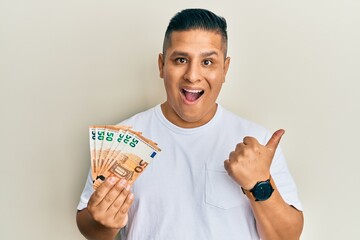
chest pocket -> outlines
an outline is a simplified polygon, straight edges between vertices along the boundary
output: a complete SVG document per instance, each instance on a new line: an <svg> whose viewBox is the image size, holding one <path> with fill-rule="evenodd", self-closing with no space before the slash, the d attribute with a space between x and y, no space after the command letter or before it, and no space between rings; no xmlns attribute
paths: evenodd
<svg viewBox="0 0 360 240"><path fill-rule="evenodd" d="M206 203L222 209L228 209L237 207L247 203L246 197L243 193L240 186L234 181L231 178L225 170L226 169L212 169L206 166L206 181L205 185L206 189L205 198Z"/></svg>

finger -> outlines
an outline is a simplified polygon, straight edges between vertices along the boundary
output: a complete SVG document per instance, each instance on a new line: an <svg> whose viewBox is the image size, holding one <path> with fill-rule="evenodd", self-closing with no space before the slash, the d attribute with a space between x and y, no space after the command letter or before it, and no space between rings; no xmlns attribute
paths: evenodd
<svg viewBox="0 0 360 240"><path fill-rule="evenodd" d="M278 146L279 143L282 137L285 132L286 131L282 129L278 129L280 130L275 131L269 140L266 145L266 147L274 151L275 151Z"/></svg>
<svg viewBox="0 0 360 240"><path fill-rule="evenodd" d="M245 145L249 145L258 144L258 142L256 138L248 136L246 136L245 138L244 136L243 142Z"/></svg>
<svg viewBox="0 0 360 240"><path fill-rule="evenodd" d="M113 211L114 213L114 215L119 209L122 205L127 196L130 192L130 189L131 185L125 182L125 184L121 183L119 183L119 188L117 194L115 198L112 202L110 206L109 204L108 207L107 211Z"/></svg>
<svg viewBox="0 0 360 240"><path fill-rule="evenodd" d="M238 143L235 148L235 151L239 151L241 149L245 148L246 144L245 146L244 142L240 142L242 143Z"/></svg>
<svg viewBox="0 0 360 240"><path fill-rule="evenodd" d="M109 208L123 191L126 186L126 180L122 179L116 183L113 187L106 195L98 205L99 208L108 210Z"/></svg>
<svg viewBox="0 0 360 240"><path fill-rule="evenodd" d="M91 205L97 206L104 198L113 186L117 183L118 179L114 177L108 177L105 182L100 185L97 189L92 195L89 200L89 201L88 205L93 206Z"/></svg>
<svg viewBox="0 0 360 240"><path fill-rule="evenodd" d="M230 151L229 158L228 159L229 163L234 161L235 159L236 161L236 155L237 155L236 151L232 151L231 153ZM237 151L239 151L238 149Z"/></svg>
<svg viewBox="0 0 360 240"><path fill-rule="evenodd" d="M229 160L225 160L224 163L224 167L227 172L229 172L229 168L230 162Z"/></svg>
<svg viewBox="0 0 360 240"><path fill-rule="evenodd" d="M118 211L115 217L116 218L121 216L125 214L127 214L128 210L129 210L132 203L134 199L134 194L130 192L128 192L128 195L127 195L125 200L123 200L123 204L122 205Z"/></svg>

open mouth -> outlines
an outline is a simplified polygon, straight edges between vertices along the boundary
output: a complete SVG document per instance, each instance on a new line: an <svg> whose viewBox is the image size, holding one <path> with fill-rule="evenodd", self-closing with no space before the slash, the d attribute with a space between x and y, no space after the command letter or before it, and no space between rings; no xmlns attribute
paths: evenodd
<svg viewBox="0 0 360 240"><path fill-rule="evenodd" d="M194 90L182 88L181 91L181 92L185 97L186 100L190 102L194 102L200 98L204 93L204 90Z"/></svg>

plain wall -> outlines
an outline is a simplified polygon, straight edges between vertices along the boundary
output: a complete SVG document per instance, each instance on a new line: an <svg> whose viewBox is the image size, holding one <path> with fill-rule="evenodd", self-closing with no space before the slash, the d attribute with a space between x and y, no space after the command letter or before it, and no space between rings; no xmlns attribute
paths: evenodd
<svg viewBox="0 0 360 240"><path fill-rule="evenodd" d="M178 11L190 7L207 8L225 17L228 22L230 69L219 100L222 105L240 115L263 125L272 131L282 127L287 131L281 143L291 171L296 181L305 212L305 227L301 238L305 240L359 239L360 231L360 194L358 189L360 161L359 153L360 119L360 2L354 0L260 1L170 1L166 0L140 1L98 1L90 0L52 1L0 0L0 88L1 158L0 239L74 240L83 239L77 229L75 221L76 208L89 168L88 126L94 124L114 124L131 115L163 101L165 96L157 68L157 55L161 51L164 32L170 18Z"/></svg>

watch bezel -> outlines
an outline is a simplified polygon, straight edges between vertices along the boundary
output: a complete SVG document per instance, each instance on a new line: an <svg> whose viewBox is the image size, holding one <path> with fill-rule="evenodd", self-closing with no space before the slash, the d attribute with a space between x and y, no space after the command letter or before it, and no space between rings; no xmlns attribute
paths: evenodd
<svg viewBox="0 0 360 240"><path fill-rule="evenodd" d="M265 181L260 181L255 184L254 188L249 191L254 195L255 201L264 201L270 198L274 190L274 189L271 183L270 184L270 179L269 179Z"/></svg>
<svg viewBox="0 0 360 240"><path fill-rule="evenodd" d="M272 177L270 176L268 180L262 181L257 182L254 187L250 190L247 190L242 187L241 188L241 189L246 196L251 200L258 201L264 201L270 198L275 189L274 188ZM266 186L267 192L267 194L261 194L261 187L263 187Z"/></svg>

